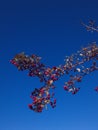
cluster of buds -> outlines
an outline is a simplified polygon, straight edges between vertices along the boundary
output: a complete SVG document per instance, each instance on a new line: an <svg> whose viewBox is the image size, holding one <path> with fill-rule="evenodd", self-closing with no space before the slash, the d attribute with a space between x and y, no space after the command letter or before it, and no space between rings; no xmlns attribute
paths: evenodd
<svg viewBox="0 0 98 130"><path fill-rule="evenodd" d="M30 96L33 101L32 104L30 104L28 105L30 109L35 111L36 112L42 112L43 108L46 108L47 110L47 104L50 104L53 109L56 105L56 100L55 98L52 102L51 99L53 98L54 94L53 92L50 96L49 89L46 87L42 87L39 89L35 88L35 89L31 94L31 96Z"/></svg>
<svg viewBox="0 0 98 130"><path fill-rule="evenodd" d="M88 25L82 22L81 23L86 29L87 31L94 32L94 31L98 32L98 27L95 22L96 21L90 20L89 21Z"/></svg>
<svg viewBox="0 0 98 130"><path fill-rule="evenodd" d="M98 70L97 59L98 61L98 47L96 43L95 42L91 44L87 47L81 49L83 50L77 52L76 54L73 54L65 59L65 63L64 67L67 75L69 75L69 79L70 78L68 82L65 82L64 89L65 90L69 92L73 92L71 93L74 94L78 92L80 88L76 88L75 85L76 82L81 82L84 76L86 76L86 75L91 73L92 72Z"/></svg>

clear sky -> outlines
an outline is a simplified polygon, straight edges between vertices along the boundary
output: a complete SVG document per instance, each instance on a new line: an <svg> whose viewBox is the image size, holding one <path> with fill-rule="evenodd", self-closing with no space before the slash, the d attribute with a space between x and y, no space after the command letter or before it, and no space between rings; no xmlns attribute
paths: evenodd
<svg viewBox="0 0 98 130"><path fill-rule="evenodd" d="M36 87L42 86L37 78L32 78L27 76L27 72L19 72L13 65L9 63L9 60L13 58L15 54L19 53L23 51L27 54L36 54L42 57L42 62L48 66L57 66L63 63L64 58L66 55L70 55L78 50L82 47L93 41L98 41L98 34L94 33L89 33L84 29L80 23L81 19L82 20L87 23L89 19L94 19L98 23L98 0L60 0L56 1L52 0L48 0L44 1L40 0L14 1L7 1L3 0L0 4L0 75L1 73L0 80L0 130L98 130L98 93L92 90L98 85L98 72L93 73L89 76L86 76L81 84L79 84L81 90L74 96L69 93L66 93L63 89L64 82L66 81L67 77L66 75L59 80L55 83L57 87L55 91L57 100L57 106L55 109L49 108L48 110L44 110L41 114L29 110L27 104L31 103L30 94L32 90Z"/></svg>

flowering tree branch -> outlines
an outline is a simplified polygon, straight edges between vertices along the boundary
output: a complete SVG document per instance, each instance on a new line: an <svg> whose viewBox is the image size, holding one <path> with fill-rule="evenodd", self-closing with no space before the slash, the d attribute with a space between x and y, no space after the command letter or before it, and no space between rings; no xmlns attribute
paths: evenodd
<svg viewBox="0 0 98 130"><path fill-rule="evenodd" d="M55 85L54 85L56 81L60 78L65 75L69 75L69 81L66 81L64 85L64 90L73 93L71 94L75 94L78 92L80 88L77 88L76 85L77 82L81 82L83 78L84 77L94 71L98 70L97 59L98 61L98 47L96 43L97 42L94 42L92 43L86 47L83 48L70 56L66 56L64 63L58 66L53 66L55 67L50 68L41 63L41 57L38 56L33 54L34 55L29 56L27 55L23 52L19 54L15 55L15 56L10 62L17 67L18 70L21 71L28 70L28 76L33 77L38 77L41 83L42 81L44 84L43 86L39 88L35 88L33 92L31 92L31 95L32 103L28 105L30 109L36 112L42 112L43 109L48 107L47 106L49 103L52 107L53 109L56 105L56 100L54 97L54 93ZM90 21L89 25L87 25L82 22L82 24L87 30L92 31L98 31L93 21ZM97 86L94 90L98 92L98 87ZM89 62L89 66L88 64Z"/></svg>

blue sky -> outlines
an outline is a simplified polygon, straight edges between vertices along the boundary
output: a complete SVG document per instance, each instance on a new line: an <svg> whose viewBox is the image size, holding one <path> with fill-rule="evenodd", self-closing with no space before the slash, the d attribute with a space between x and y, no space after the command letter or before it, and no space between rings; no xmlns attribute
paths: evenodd
<svg viewBox="0 0 98 130"><path fill-rule="evenodd" d="M98 34L94 33L93 34L89 33L84 29L80 23L81 19L82 20L87 23L89 19L94 19L98 24L98 19L97 15L98 9L98 4L97 0L85 0L71 0L67 1L61 0L56 1L52 0L42 1L23 1L6 1L0 2L0 69L1 76L0 94L0 130L98 130L98 93L93 91L94 87L98 85L98 81L97 76L98 76L98 72L93 73L89 76L85 77L82 83L80 84L81 90L74 96L70 94L65 92L63 89L64 82L66 81L67 77L66 75L59 80L55 83L57 87L55 91L57 100L57 106L55 109L49 108L48 110L44 110L41 114L36 113L28 109L28 104L31 103L30 94L32 90L36 87L40 87L42 85L37 78L31 78L27 76L27 72L19 72L14 66L9 63L9 60L13 58L15 54L19 53L23 51L27 54L36 54L42 57L42 62L48 66L57 66L64 63L64 58L66 55L70 55L78 50L82 47L93 41L97 41Z"/></svg>

